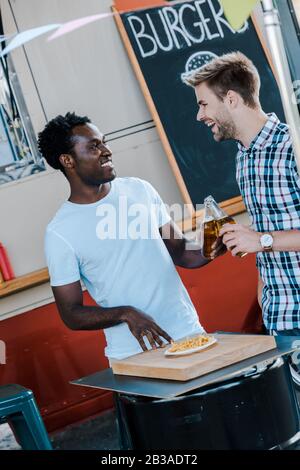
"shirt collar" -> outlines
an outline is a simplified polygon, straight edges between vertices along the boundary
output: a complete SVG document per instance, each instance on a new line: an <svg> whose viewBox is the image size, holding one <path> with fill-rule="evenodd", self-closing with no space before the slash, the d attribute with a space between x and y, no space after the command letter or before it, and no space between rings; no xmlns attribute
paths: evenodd
<svg viewBox="0 0 300 470"><path fill-rule="evenodd" d="M274 131L280 122L276 114L272 113L268 114L268 119L265 125L253 140L248 149L238 140L238 145L239 151L244 152L248 152L254 149L262 150L267 144L272 142L274 133Z"/></svg>

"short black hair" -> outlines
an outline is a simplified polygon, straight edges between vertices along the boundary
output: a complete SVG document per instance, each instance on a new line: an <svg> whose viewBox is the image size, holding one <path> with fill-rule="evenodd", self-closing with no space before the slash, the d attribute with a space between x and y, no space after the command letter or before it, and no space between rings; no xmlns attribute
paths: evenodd
<svg viewBox="0 0 300 470"><path fill-rule="evenodd" d="M91 120L86 116L77 116L74 112L72 113L68 112L65 116L59 115L47 123L43 131L38 134L38 147L40 152L47 162L52 168L61 170L65 175L64 167L60 164L59 158L61 154L68 154L72 152L73 145L72 138L72 129L76 126L91 123Z"/></svg>

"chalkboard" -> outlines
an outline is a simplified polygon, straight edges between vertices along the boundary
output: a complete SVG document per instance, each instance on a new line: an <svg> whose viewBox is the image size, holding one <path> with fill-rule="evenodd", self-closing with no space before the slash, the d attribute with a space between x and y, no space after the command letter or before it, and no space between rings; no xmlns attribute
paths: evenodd
<svg viewBox="0 0 300 470"><path fill-rule="evenodd" d="M210 129L195 120L198 109L193 89L182 83L182 73L189 71L202 65L214 57L233 51L240 50L254 62L261 76L261 100L263 108L266 112L275 112L282 121L284 117L278 88L262 43L251 18L245 23L241 30L235 32L224 17L222 8L218 0L197 0L155 8L120 13L116 18L117 24L128 53L138 77L178 183L186 203L192 203L196 211L203 200L210 193L219 201L227 201L240 195L235 176L235 156L237 152L237 145L234 141L219 143L214 142Z"/></svg>

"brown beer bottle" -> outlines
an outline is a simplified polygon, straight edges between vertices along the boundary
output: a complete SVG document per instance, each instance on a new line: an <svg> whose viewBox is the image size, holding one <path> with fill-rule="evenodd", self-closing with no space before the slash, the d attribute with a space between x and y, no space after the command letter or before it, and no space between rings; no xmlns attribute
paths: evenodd
<svg viewBox="0 0 300 470"><path fill-rule="evenodd" d="M218 237L218 226L214 216L211 209L211 195L204 200L204 216L202 228L203 234L203 254L206 258L210 258L211 254L213 250L212 247Z"/></svg>
<svg viewBox="0 0 300 470"><path fill-rule="evenodd" d="M204 201L205 210L204 223L204 232L203 255L206 257L210 257L212 250L213 252L212 246L219 236L219 233L223 225L228 223L232 224L236 223L234 219L225 212L217 203L212 196L208 196ZM237 257L243 257L248 253L237 253ZM206 218L209 222L205 223Z"/></svg>

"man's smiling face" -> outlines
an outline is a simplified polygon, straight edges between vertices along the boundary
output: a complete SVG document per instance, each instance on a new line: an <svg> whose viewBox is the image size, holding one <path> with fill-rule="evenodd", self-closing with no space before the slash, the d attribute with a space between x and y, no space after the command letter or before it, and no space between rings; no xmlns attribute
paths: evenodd
<svg viewBox="0 0 300 470"><path fill-rule="evenodd" d="M74 170L83 182L90 185L99 185L110 181L114 179L116 175L112 160L112 155L111 151L105 142L105 138L98 129L97 127L92 124L87 124L85 125L79 125L73 128L72 133L72 137L74 144L73 149L75 165Z"/></svg>
<svg viewBox="0 0 300 470"><path fill-rule="evenodd" d="M197 120L204 123L206 125L211 129L214 138L217 142L234 139L236 135L236 127L225 103L226 97L224 101L222 101L207 84L204 82L195 87L196 98L199 106L199 110L197 116Z"/></svg>

